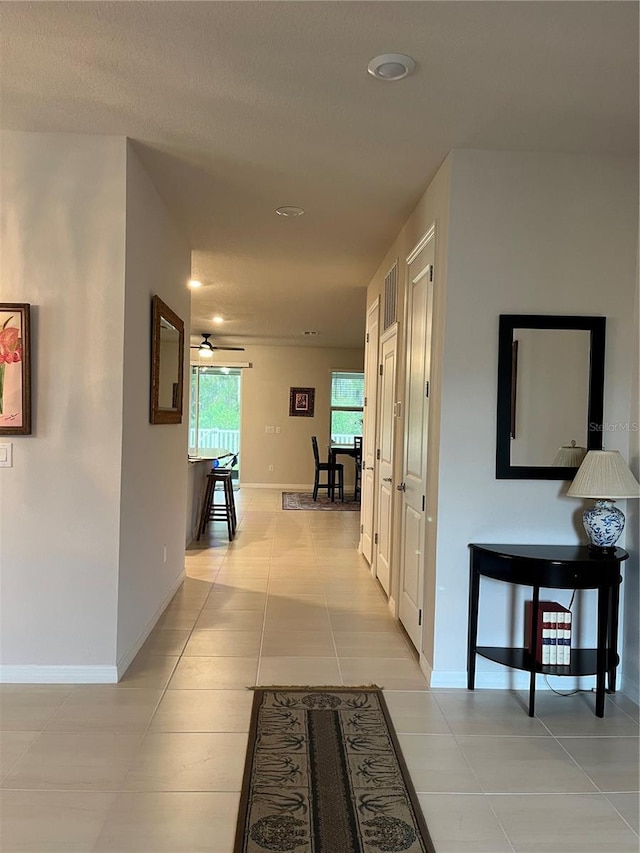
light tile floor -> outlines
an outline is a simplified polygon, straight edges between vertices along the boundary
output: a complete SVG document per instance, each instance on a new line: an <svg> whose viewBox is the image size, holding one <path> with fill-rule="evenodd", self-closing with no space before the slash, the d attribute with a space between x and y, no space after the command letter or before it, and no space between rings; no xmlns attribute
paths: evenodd
<svg viewBox="0 0 640 853"><path fill-rule="evenodd" d="M120 684L72 686L4 685L0 690L0 850L4 853L231 853L252 698L247 684L376 684L382 685L437 851L445 853L638 853L638 709L623 696L608 697L605 719L594 718L592 695L538 694L536 719L527 717L524 696L505 692L429 691L408 642L389 615L382 593L356 549L359 516L349 512L282 512L279 491L241 489L237 494L240 522L237 539L229 546L222 530L186 552L187 578Z"/></svg>

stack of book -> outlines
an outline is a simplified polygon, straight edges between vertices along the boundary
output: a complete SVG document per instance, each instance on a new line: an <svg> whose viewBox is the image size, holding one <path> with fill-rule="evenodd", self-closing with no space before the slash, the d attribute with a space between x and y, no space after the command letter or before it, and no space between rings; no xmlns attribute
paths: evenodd
<svg viewBox="0 0 640 853"><path fill-rule="evenodd" d="M533 604L530 600L525 605L525 644L530 654L535 656L536 662L546 666L569 666L571 659L571 636L572 616L571 611L559 603L550 601L539 601L538 620L535 636L535 650L532 646L532 616Z"/></svg>

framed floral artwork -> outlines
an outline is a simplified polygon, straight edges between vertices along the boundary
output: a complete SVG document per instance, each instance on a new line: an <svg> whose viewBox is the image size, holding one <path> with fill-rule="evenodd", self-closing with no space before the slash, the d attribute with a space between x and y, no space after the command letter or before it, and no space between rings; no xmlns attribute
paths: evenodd
<svg viewBox="0 0 640 853"><path fill-rule="evenodd" d="M25 303L0 303L0 435L31 435L31 378L30 355L30 305Z"/></svg>
<svg viewBox="0 0 640 853"><path fill-rule="evenodd" d="M315 388L302 388L290 387L289 416L314 417L314 404Z"/></svg>

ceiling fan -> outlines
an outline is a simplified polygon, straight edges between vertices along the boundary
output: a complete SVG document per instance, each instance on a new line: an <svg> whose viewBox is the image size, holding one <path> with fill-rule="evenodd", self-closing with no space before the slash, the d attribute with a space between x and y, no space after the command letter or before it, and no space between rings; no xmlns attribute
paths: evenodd
<svg viewBox="0 0 640 853"><path fill-rule="evenodd" d="M211 333L202 333L203 341L198 345L192 346L189 348L197 350L200 356L209 357L213 356L214 351L218 350L227 351L244 351L245 347L239 347L217 346L212 344L209 340Z"/></svg>

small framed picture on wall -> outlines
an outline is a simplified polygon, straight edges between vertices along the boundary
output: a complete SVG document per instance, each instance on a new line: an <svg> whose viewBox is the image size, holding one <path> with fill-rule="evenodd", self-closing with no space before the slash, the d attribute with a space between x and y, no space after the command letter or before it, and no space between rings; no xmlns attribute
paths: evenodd
<svg viewBox="0 0 640 853"><path fill-rule="evenodd" d="M314 417L314 404L315 388L304 388L290 387L289 416Z"/></svg>

